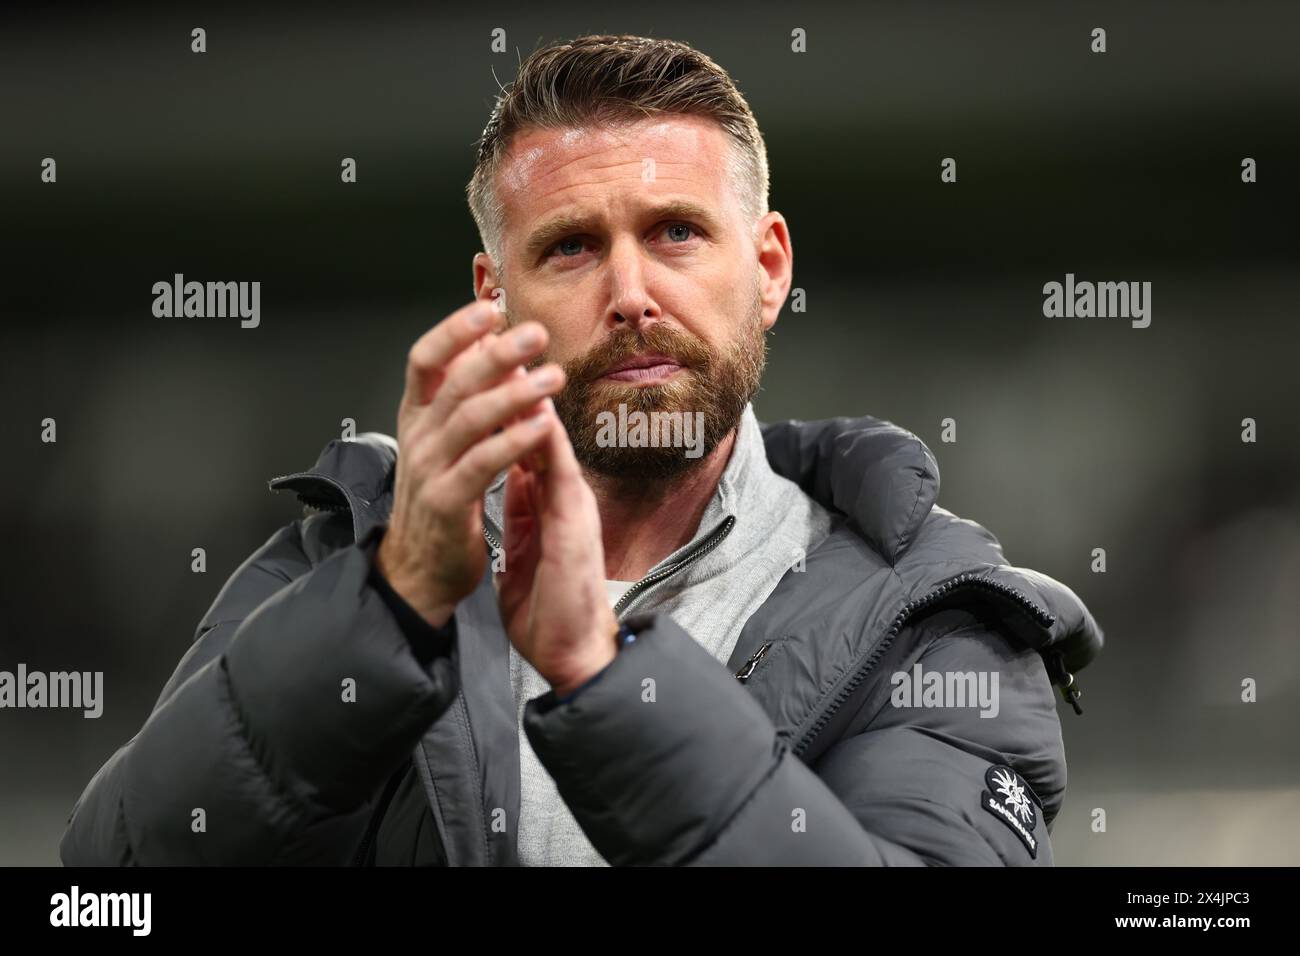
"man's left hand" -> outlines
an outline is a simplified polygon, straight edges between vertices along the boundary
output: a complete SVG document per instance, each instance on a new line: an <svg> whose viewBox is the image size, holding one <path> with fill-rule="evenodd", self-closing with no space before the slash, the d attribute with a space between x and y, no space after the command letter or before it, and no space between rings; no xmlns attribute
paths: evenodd
<svg viewBox="0 0 1300 956"><path fill-rule="evenodd" d="M498 601L503 622L514 647L549 682L557 696L566 695L605 667L617 654L616 635L618 624L607 598L600 517L594 493L584 478L565 430L557 418L539 452L525 463L513 465L507 474L504 514L505 566L498 579ZM556 414L548 400L549 414Z"/></svg>

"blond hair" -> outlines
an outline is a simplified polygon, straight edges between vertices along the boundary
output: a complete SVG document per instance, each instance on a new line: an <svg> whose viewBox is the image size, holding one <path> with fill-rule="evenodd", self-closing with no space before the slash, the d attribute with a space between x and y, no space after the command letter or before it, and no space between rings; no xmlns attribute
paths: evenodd
<svg viewBox="0 0 1300 956"><path fill-rule="evenodd" d="M732 140L728 168L742 208L752 224L768 211L769 174L764 140L749 106L725 70L707 56L683 42L626 35L591 35L537 49L522 62L515 80L501 90L479 142L476 166L466 191L470 208L484 246L500 273L504 265L500 256L504 213L495 188L496 176L515 136L523 130L605 125L669 114L704 116L715 120Z"/></svg>

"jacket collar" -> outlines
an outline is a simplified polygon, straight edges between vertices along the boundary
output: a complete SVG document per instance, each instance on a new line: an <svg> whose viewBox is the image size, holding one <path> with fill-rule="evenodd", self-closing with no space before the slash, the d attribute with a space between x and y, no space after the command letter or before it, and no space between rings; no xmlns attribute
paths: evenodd
<svg viewBox="0 0 1300 956"><path fill-rule="evenodd" d="M1050 645L1062 652L1069 671L1076 671L1090 662L1102 648L1103 634L1085 605L1068 586L1036 571L1009 566L994 535L936 506L940 483L937 460L919 436L886 420L866 416L758 424L771 470L792 481L823 506L846 517L853 528L888 563L901 569L906 564L938 562L956 556L931 549L919 554L910 553L926 527L942 524L958 537L967 556L978 554L986 567L980 576L990 589L1021 596L1024 605L1035 605L1042 613L1025 616L1021 637L1040 651ZM390 435L368 431L351 440L334 439L326 445L312 468L270 480L271 490L293 490L304 504L328 510L350 510L356 541L389 518L398 445Z"/></svg>
<svg viewBox="0 0 1300 956"><path fill-rule="evenodd" d="M828 509L845 514L874 550L891 563L896 563L915 538L939 496L939 471L936 459L922 440L911 432L883 420L866 416L858 418L838 418L814 422L789 421L761 426L768 458L774 471L799 485L808 495Z"/></svg>
<svg viewBox="0 0 1300 956"><path fill-rule="evenodd" d="M808 422L795 420L759 425L769 465L775 473L794 482L825 508L845 514L875 551L895 562L910 544L935 503L939 489L939 469L933 454L918 436L887 421L865 416ZM365 432L351 440L335 439L328 442L311 468L269 480L271 491L293 490L304 504L326 510L351 510L357 541L375 525L386 521L392 504L392 489L398 445L394 437L378 432Z"/></svg>
<svg viewBox="0 0 1300 956"><path fill-rule="evenodd" d="M1010 566L995 535L975 522L959 518L936 504L941 479L936 457L917 435L890 422L869 416L808 422L792 421L762 425L767 454L774 470L793 481L824 506L845 515L856 532L904 578L925 584L914 596L919 603L928 599L935 589L975 591L986 601L1014 609L1008 625L1025 644L1044 654L1052 670L1052 679L1064 688L1072 686L1072 674L1094 660L1103 645L1103 633L1087 607L1068 586L1036 570ZM963 562L980 570L935 576L935 570L949 562Z"/></svg>
<svg viewBox="0 0 1300 956"><path fill-rule="evenodd" d="M310 469L281 476L270 480L267 484L272 491L292 490L304 505L328 511L350 510L355 540L361 541L372 528L387 521L392 505L392 495L398 444L392 436L377 432L365 432L351 440L337 439L329 441Z"/></svg>

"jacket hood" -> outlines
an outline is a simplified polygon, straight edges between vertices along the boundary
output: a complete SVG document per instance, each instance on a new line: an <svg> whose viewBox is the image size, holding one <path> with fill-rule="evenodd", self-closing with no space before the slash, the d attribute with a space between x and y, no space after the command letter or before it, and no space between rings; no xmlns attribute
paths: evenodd
<svg viewBox="0 0 1300 956"><path fill-rule="evenodd" d="M917 435L886 420L867 416L806 422L795 420L761 426L772 469L795 483L824 506L841 513L877 553L902 573L907 566L941 564L960 556L984 565L977 574L959 573L944 583L983 585L990 603L1008 605L997 596L1020 595L1022 606L1037 605L1033 612L1012 615L1008 622L1021 640L1043 653L1050 648L1070 674L1088 665L1100 651L1105 637L1087 607L1069 586L1035 570L1011 566L996 537L983 526L936 506L941 479L936 457Z"/></svg>
<svg viewBox="0 0 1300 956"><path fill-rule="evenodd" d="M936 502L939 489L938 463L926 445L914 434L885 421L864 417L831 419L815 422L788 421L761 426L768 457L773 470L795 483L818 502L849 517L873 549L892 564L908 548Z"/></svg>
<svg viewBox="0 0 1300 956"><path fill-rule="evenodd" d="M355 540L361 541L374 526L385 522L391 510L398 444L392 436L377 432L364 432L351 440L335 439L328 442L310 469L281 476L270 480L268 486L273 491L292 490L303 505L326 511L351 511Z"/></svg>
<svg viewBox="0 0 1300 956"><path fill-rule="evenodd" d="M953 574L940 577L942 588L971 585L1002 612L1021 641L1045 654L1050 649L1066 673L1056 670L1052 679L1063 682L1094 659L1103 646L1104 634L1081 599L1066 585L1038 571L1009 565L995 536L984 527L936 506L940 484L938 461L919 436L886 420L864 415L807 422L796 420L760 425L769 462L776 473L792 481L830 511L843 515L852 527L906 581L933 583L935 567L951 563ZM271 479L271 490L293 490L303 504L328 511L350 510L356 541L389 517L398 444L392 436L368 431L351 440L334 439L325 446L312 469Z"/></svg>

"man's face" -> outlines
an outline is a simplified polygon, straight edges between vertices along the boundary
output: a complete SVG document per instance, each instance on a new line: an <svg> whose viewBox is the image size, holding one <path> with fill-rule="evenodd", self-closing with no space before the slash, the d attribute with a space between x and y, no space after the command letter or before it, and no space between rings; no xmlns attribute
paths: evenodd
<svg viewBox="0 0 1300 956"><path fill-rule="evenodd" d="M788 286L789 243L779 214L770 214L758 223L746 220L729 171L729 137L713 120L671 115L607 127L527 131L516 137L498 175L497 190L505 214L501 253L506 312L512 325L536 319L551 333L547 353L537 361L558 361L568 374L566 386L555 405L581 463L599 475L663 479L682 472L701 461L734 428L759 383L765 359L765 332L774 322ZM600 412L617 414L621 403L628 412L677 412L703 423L703 448L622 446L602 437ZM481 296L498 286L496 265L482 255L476 258L476 280ZM771 261L784 263L773 280ZM772 221L780 223L772 240Z"/></svg>

